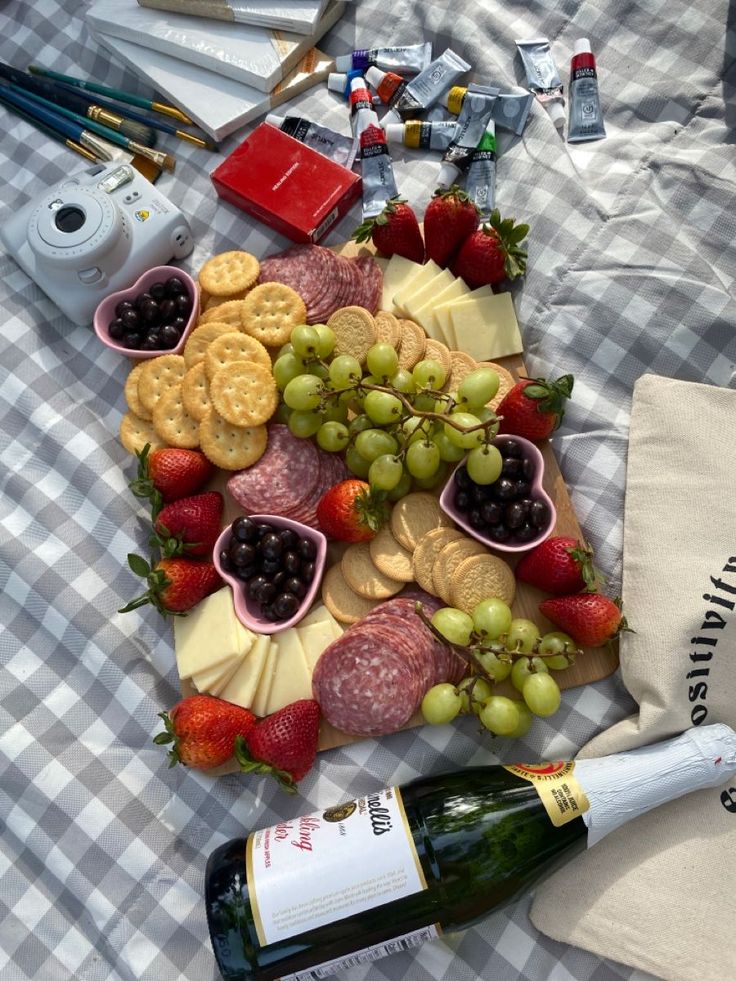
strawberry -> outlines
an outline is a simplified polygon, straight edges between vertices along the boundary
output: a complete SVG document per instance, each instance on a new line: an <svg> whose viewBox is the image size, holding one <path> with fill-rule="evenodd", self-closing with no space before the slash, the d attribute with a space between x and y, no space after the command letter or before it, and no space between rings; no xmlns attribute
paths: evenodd
<svg viewBox="0 0 736 981"><path fill-rule="evenodd" d="M222 580L213 563L182 558L163 558L154 565L152 560L151 566L142 558L134 554L128 554L128 562L133 572L146 579L148 587L146 592L122 608L118 612L129 612L150 602L162 615L173 614L183 614L220 587Z"/></svg>
<svg viewBox="0 0 736 981"><path fill-rule="evenodd" d="M599 576L592 564L593 551L579 543L575 538L563 536L554 536L546 540L534 549L523 556L516 566L515 573L517 580L534 586L548 593L561 596L586 591L593 592L597 590Z"/></svg>
<svg viewBox="0 0 736 981"><path fill-rule="evenodd" d="M580 646L601 647L622 631L629 629L625 619L622 615L620 601L614 601L599 593L583 593L544 600L539 605L539 611L561 630L570 635Z"/></svg>
<svg viewBox="0 0 736 981"><path fill-rule="evenodd" d="M523 379L516 383L501 401L496 411L501 420L499 433L525 437L533 442L538 442L548 437L561 423L564 413L564 403L571 394L574 382L573 376L568 374L560 377L554 382L543 379Z"/></svg>
<svg viewBox="0 0 736 981"><path fill-rule="evenodd" d="M223 508L223 496L218 492L213 491L177 500L166 505L159 513L154 522L154 534L150 544L159 546L163 557L167 558L180 555L199 556L210 556L221 530L221 523Z"/></svg>
<svg viewBox="0 0 736 981"><path fill-rule="evenodd" d="M155 736L153 740L157 745L174 744L169 750L169 768L179 763L203 769L216 767L226 762L234 755L236 738L248 736L256 722L256 717L248 710L219 698L199 694L185 698L176 704L170 713L158 713L165 726L165 731Z"/></svg>
<svg viewBox="0 0 736 981"><path fill-rule="evenodd" d="M317 506L317 516L320 527L325 534L338 540L353 543L372 539L385 521L386 511L382 496L371 489L368 483L355 479L347 479L331 487L324 493Z"/></svg>
<svg viewBox="0 0 736 981"><path fill-rule="evenodd" d="M316 700L302 699L284 707L261 720L244 737L236 739L236 756L243 772L271 773L287 792L295 792L294 784L301 780L311 768L316 756L319 732L320 709Z"/></svg>
<svg viewBox="0 0 736 981"><path fill-rule="evenodd" d="M168 502L196 493L212 476L216 469L203 453L193 450L173 448L163 448L150 452L150 444L146 444L143 450L137 454L139 464L137 478L130 483L130 488L137 497L150 499L154 519L160 510L163 502Z"/></svg>
<svg viewBox="0 0 736 981"><path fill-rule="evenodd" d="M485 224L468 236L462 244L452 265L452 272L463 279L473 289L480 286L497 284L507 279L511 280L523 274L526 266L527 252L519 244L526 238L530 227L525 224L514 225L514 219L501 219L499 211L495 208L489 219L489 224Z"/></svg>
<svg viewBox="0 0 736 981"><path fill-rule="evenodd" d="M479 224L478 210L467 194L454 184L449 190L437 189L425 212L424 223L424 232L427 256L443 267L447 266L464 241L476 230Z"/></svg>
<svg viewBox="0 0 736 981"><path fill-rule="evenodd" d="M425 258L425 250L421 232L415 213L403 199L396 197L389 200L382 212L376 217L366 219L356 230L352 237L358 242L363 242L370 238L378 251L388 256L397 254L418 263L423 263Z"/></svg>

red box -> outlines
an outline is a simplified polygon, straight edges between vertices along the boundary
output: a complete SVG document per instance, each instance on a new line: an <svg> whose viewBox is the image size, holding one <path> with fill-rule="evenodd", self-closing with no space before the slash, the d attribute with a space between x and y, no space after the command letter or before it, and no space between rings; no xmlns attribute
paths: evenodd
<svg viewBox="0 0 736 981"><path fill-rule="evenodd" d="M318 242L348 210L361 193L361 178L350 170L337 164L269 124L262 122L210 175L219 196L296 242L305 243Z"/></svg>

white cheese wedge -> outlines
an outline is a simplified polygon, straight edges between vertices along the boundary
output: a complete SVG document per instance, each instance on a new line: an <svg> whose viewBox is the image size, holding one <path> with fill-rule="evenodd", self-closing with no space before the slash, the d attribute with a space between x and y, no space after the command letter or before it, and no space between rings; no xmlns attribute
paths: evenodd
<svg viewBox="0 0 736 981"><path fill-rule="evenodd" d="M393 306L400 316L408 316L406 303L411 301L412 297L443 270L432 260L428 260L425 264L418 267L418 271L413 272L411 276L406 278L399 289L393 294Z"/></svg>
<svg viewBox="0 0 736 981"><path fill-rule="evenodd" d="M434 312L435 308L451 301L460 299L468 294L469 290L461 278L453 278L451 282L438 293L433 295L414 311L413 319L424 328L429 337L444 343L444 336L440 331L435 321Z"/></svg>
<svg viewBox="0 0 736 981"><path fill-rule="evenodd" d="M395 293L402 289L405 283L408 283L412 276L421 271L424 266L401 256L394 255L387 262L383 270L383 289L381 305L382 310L394 313L393 297Z"/></svg>
<svg viewBox="0 0 736 981"><path fill-rule="evenodd" d="M411 294L403 306L409 317L419 323L417 312L421 310L422 306L440 293L454 282L455 278L449 270L441 270L441 272Z"/></svg>
<svg viewBox="0 0 736 981"><path fill-rule="evenodd" d="M251 707L266 661L270 644L270 637L266 635L257 635L255 642L249 653L225 687L220 691L220 697L226 700L247 708Z"/></svg>
<svg viewBox="0 0 736 981"><path fill-rule="evenodd" d="M490 286L484 286L462 295L445 303L435 305L433 312L433 325L446 345L452 350L458 350L449 310L460 304L474 300L481 297L490 297L494 295Z"/></svg>
<svg viewBox="0 0 736 981"><path fill-rule="evenodd" d="M305 655L296 628L290 628L277 635L278 651L278 660L276 672L267 703L267 715L300 699L308 699L312 698L311 672L308 668Z"/></svg>
<svg viewBox="0 0 736 981"><path fill-rule="evenodd" d="M189 680L199 693L217 694L218 685L220 689L225 686L239 666L242 660L242 656L234 656L218 665L193 674Z"/></svg>
<svg viewBox="0 0 736 981"><path fill-rule="evenodd" d="M241 624L234 611L231 588L226 586L202 600L187 616L174 618L174 631L177 667L180 679L190 678L196 673L201 673L227 661L234 656L249 651L255 636Z"/></svg>
<svg viewBox="0 0 736 981"><path fill-rule="evenodd" d="M327 620L297 627L297 632L302 645L308 669L311 675L319 658L325 649L336 639L331 625Z"/></svg>
<svg viewBox="0 0 736 981"><path fill-rule="evenodd" d="M259 717L265 717L271 689L276 672L278 661L278 645L277 640L271 639L269 645L267 656L256 691L250 707L254 714Z"/></svg>
<svg viewBox="0 0 736 981"><path fill-rule="evenodd" d="M316 623L320 623L325 622L329 624L333 634L333 638L336 639L343 634L344 628L321 603L317 603L312 609L299 623L297 629L301 629Z"/></svg>
<svg viewBox="0 0 736 981"><path fill-rule="evenodd" d="M494 360L523 352L523 343L516 318L510 293L506 292L460 304L449 310L458 350L463 351L478 361Z"/></svg>

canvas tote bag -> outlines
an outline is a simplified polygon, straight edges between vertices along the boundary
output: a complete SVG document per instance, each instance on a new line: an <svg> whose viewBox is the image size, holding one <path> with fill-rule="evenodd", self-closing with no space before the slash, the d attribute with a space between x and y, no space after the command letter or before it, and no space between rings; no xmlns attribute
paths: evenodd
<svg viewBox="0 0 736 981"><path fill-rule="evenodd" d="M639 705L639 713L613 726L585 746L580 757L598 757L668 738L691 726L724 722L736 728L736 391L644 374L635 385L630 430L624 522L623 587L624 611L634 632L621 637L621 671L625 685ZM626 824L559 871L539 888L532 907L531 920L544 934L672 981L733 981L736 977L736 779L718 788L701 791L672 802Z"/></svg>

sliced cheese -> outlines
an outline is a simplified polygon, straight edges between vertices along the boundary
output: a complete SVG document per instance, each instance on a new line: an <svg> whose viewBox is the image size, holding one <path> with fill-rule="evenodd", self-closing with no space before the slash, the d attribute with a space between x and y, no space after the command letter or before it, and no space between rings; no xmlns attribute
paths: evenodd
<svg viewBox="0 0 736 981"><path fill-rule="evenodd" d="M411 301L412 297L443 270L430 258L424 265L420 265L417 271L413 271L411 275L406 278L399 289L393 294L393 303L394 309L401 316L407 316L406 303Z"/></svg>
<svg viewBox="0 0 736 981"><path fill-rule="evenodd" d="M446 303L436 305L433 312L434 320L433 324L440 335L440 339L452 350L458 350L449 310L462 303L471 301L484 296L492 297L494 295L490 286L482 286L473 291L464 294Z"/></svg>
<svg viewBox="0 0 736 981"><path fill-rule="evenodd" d="M313 623L328 621L332 616L329 611L322 603L318 602L313 607L301 620L298 625L298 629L308 626Z"/></svg>
<svg viewBox="0 0 736 981"><path fill-rule="evenodd" d="M235 614L231 590L226 586L202 600L187 616L174 618L174 631L177 667L180 679L185 679L224 663L234 656L249 649L255 636L243 626Z"/></svg>
<svg viewBox="0 0 736 981"><path fill-rule="evenodd" d="M297 629L310 675L314 670L316 664L324 650L336 639L331 624L326 621L315 622L305 626L300 625Z"/></svg>
<svg viewBox="0 0 736 981"><path fill-rule="evenodd" d="M259 717L265 717L271 689L275 675L278 661L278 645L277 640L271 638L266 659L257 688L250 707L254 714Z"/></svg>
<svg viewBox="0 0 736 981"><path fill-rule="evenodd" d="M311 673L307 666L306 658L296 628L290 628L277 635L278 651L276 672L268 699L266 714L270 714L275 711L298 700L312 698Z"/></svg>
<svg viewBox="0 0 736 981"><path fill-rule="evenodd" d="M425 330L429 337L444 343L444 338L435 322L434 312L435 308L451 301L459 299L467 295L470 291L461 278L453 278L452 282L438 293L434 295L415 311L413 317Z"/></svg>
<svg viewBox="0 0 736 981"><path fill-rule="evenodd" d="M462 303L450 309L450 316L458 350L463 351L478 361L494 360L523 352L523 344L510 293L505 292L488 297L480 298L474 301Z"/></svg>
<svg viewBox="0 0 736 981"><path fill-rule="evenodd" d="M243 661L233 676L220 693L221 698L247 708L251 707L265 664L270 644L270 637L266 635L258 635L248 655Z"/></svg>
<svg viewBox="0 0 736 981"><path fill-rule="evenodd" d="M393 298L394 294L403 288L404 284L408 282L410 278L421 270L423 266L399 255L393 255L383 268L383 289L381 309L390 312L394 313Z"/></svg>
<svg viewBox="0 0 736 981"><path fill-rule="evenodd" d="M456 280L450 270L442 269L439 273L411 294L403 306L409 317L419 323L417 316L417 311L421 310L422 306L430 301Z"/></svg>
<svg viewBox="0 0 736 981"><path fill-rule="evenodd" d="M234 656L220 664L196 673L189 679L198 692L203 693L217 694L217 688L225 686L241 663L242 656Z"/></svg>

